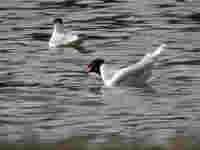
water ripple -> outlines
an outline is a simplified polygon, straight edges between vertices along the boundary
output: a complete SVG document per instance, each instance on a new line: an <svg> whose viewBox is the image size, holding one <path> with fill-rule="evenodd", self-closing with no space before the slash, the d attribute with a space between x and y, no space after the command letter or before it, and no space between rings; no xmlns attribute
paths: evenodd
<svg viewBox="0 0 200 150"><path fill-rule="evenodd" d="M4 141L25 142L54 142L72 135L88 135L95 141L105 141L114 135L122 136L127 141L138 141L142 142L167 140L169 136L182 132L195 136L197 128L191 128L199 124L199 89L200 85L199 66L199 23L199 2L158 1L151 1L143 0L139 1L121 0L58 0L54 1L37 0L33 1L25 0L14 2L10 0L3 2L0 8L0 42L1 46L0 51L0 113L0 140ZM105 88L101 80L87 74L87 64L96 57L102 57L116 65L123 66L133 63L142 58L145 53L152 51L162 43L167 43L168 47L166 52L162 56L158 64L153 71L154 80L147 85L125 88ZM80 32L84 38L81 47L64 47L56 49L48 49L48 41L53 29L52 20L55 16L63 18L66 30L74 30Z"/></svg>

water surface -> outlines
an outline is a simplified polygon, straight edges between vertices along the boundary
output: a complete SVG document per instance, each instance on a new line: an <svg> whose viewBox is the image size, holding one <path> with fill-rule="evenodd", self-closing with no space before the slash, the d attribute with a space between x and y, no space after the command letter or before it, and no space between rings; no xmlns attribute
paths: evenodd
<svg viewBox="0 0 200 150"><path fill-rule="evenodd" d="M171 136L178 134L191 135L198 138L199 133L200 105L199 101L200 77L199 60L200 14L199 10L200 4L198 0L191 2L180 2L173 0L167 0L163 1L157 0L74 0L69 1L43 0L5 0L1 2L0 11L0 102L0 141L27 142L54 142L73 135L88 135L95 141L99 142L106 141L109 137L117 135L128 141L161 142ZM154 69L155 80L147 86L143 87L116 88L112 89L104 87L101 81L87 74L87 64L96 57L101 57L116 65L128 65L138 60L146 53L154 49L162 43L168 44L168 50L163 55L158 64ZM79 31L88 37L82 45L84 52L74 47L54 49L48 49L48 40L52 31L52 20L55 16L63 18L66 29Z"/></svg>

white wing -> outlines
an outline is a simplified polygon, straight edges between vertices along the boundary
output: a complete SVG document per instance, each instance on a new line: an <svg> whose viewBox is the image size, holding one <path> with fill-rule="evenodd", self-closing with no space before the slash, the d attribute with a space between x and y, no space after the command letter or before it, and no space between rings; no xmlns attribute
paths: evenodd
<svg viewBox="0 0 200 150"><path fill-rule="evenodd" d="M52 47L64 46L72 43L73 42L74 42L78 40L79 40L78 34L77 36L76 34L72 32L69 32L65 34L61 33L54 33L51 38L49 42L49 47L50 47L54 48Z"/></svg>
<svg viewBox="0 0 200 150"><path fill-rule="evenodd" d="M117 68L111 65L107 64L103 64L100 69L101 71L100 70L102 79L104 82L110 82L108 81L112 80L113 76L119 71L119 68Z"/></svg>
<svg viewBox="0 0 200 150"><path fill-rule="evenodd" d="M122 81L126 80L131 77L135 79L137 82L137 78L140 79L144 80L148 78L148 74L151 73L151 70L154 63L158 57L164 49L166 46L166 44L162 44L161 46L157 48L154 52L146 54L140 61L135 64L129 66L125 68L121 69L116 73L114 75L111 80L107 83L107 85L112 86L119 84Z"/></svg>
<svg viewBox="0 0 200 150"><path fill-rule="evenodd" d="M79 40L79 39L78 35L74 32L67 32L65 35L63 42L63 45L67 45L71 43L72 42Z"/></svg>

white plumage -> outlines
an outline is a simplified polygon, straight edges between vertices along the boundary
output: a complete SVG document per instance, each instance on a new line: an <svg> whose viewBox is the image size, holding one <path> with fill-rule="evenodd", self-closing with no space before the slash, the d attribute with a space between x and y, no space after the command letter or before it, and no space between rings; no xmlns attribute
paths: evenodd
<svg viewBox="0 0 200 150"><path fill-rule="evenodd" d="M56 47L69 45L73 43L74 42L78 41L79 39L78 35L74 32L73 31L67 32L64 31L64 26L63 22L61 18L58 18L54 20L54 23L53 32L49 41L49 46L50 48L54 48Z"/></svg>
<svg viewBox="0 0 200 150"><path fill-rule="evenodd" d="M91 72L95 72L100 75L105 85L110 87L114 86L127 85L131 85L142 84L146 82L151 76L152 72L152 68L158 57L161 53L161 52L165 50L166 44L162 44L161 46L157 48L154 52L150 53L148 53L138 62L127 67L119 69L114 69L109 65L103 62L105 61L101 59L97 59L93 61L92 62L92 63L88 65L88 71ZM99 67L99 71L98 69Z"/></svg>

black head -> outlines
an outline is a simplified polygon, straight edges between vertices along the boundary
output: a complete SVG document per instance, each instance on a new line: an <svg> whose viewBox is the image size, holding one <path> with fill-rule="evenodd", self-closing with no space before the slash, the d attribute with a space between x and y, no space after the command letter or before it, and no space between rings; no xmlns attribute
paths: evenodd
<svg viewBox="0 0 200 150"><path fill-rule="evenodd" d="M61 18L58 18L54 19L53 23L56 24L56 23L63 24L63 20Z"/></svg>
<svg viewBox="0 0 200 150"><path fill-rule="evenodd" d="M100 74L100 67L104 62L104 60L100 58L98 58L94 60L88 65L88 72L94 72L98 74L99 76Z"/></svg>

